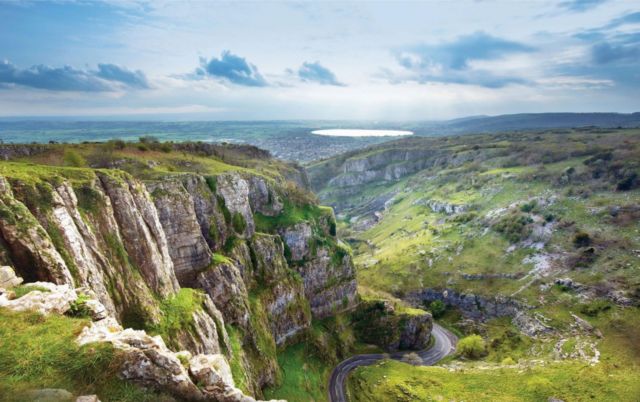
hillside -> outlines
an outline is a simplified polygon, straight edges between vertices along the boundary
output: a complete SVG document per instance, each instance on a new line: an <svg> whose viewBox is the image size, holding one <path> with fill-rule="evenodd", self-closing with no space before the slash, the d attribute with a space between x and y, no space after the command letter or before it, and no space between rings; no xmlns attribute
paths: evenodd
<svg viewBox="0 0 640 402"><path fill-rule="evenodd" d="M338 219L338 233L352 245L360 291L386 292L413 305L432 310L435 317L462 336L479 334L477 355L446 364L450 373L443 377L439 368L413 370L398 362L357 369L350 382L353 400L413 400L436 394L446 399L501 400L603 400L615 395L617 400L634 401L640 390L632 378L638 375L640 361L638 308L640 292L640 130L589 129L401 139L314 163L307 167L311 183L322 202L334 206ZM530 377L516 377L504 384L491 378L519 371L531 372ZM616 380L600 384L603 371Z"/></svg>

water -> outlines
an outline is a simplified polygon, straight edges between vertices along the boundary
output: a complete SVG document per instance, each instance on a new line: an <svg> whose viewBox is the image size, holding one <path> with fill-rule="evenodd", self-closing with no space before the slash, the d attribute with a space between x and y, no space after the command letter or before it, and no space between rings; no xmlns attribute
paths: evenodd
<svg viewBox="0 0 640 402"><path fill-rule="evenodd" d="M389 136L393 137L398 136L404 136L413 135L413 131L395 130L384 130L358 129L328 129L324 130L315 130L311 132L313 134L326 136L343 137L382 137Z"/></svg>

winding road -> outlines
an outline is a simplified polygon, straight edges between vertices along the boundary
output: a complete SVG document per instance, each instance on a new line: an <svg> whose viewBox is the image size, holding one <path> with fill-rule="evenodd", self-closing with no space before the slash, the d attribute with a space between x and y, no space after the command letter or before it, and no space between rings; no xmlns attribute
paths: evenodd
<svg viewBox="0 0 640 402"><path fill-rule="evenodd" d="M365 354L353 356L343 361L335 367L331 375L329 386L329 398L330 402L348 402L345 393L345 385L348 374L357 367L371 365L383 359L390 358L395 360L399 360L412 351L405 351L388 354ZM422 359L422 365L428 366L436 363L454 351L457 341L457 337L449 331L434 323L432 331L432 335L435 341L431 347L422 351L416 352Z"/></svg>

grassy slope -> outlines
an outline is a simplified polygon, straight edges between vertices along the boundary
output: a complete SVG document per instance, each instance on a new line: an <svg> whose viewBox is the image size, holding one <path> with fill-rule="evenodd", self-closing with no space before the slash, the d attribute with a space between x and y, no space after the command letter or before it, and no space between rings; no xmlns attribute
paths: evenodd
<svg viewBox="0 0 640 402"><path fill-rule="evenodd" d="M576 313L603 332L604 339L580 336L565 343L562 351L575 351L576 341L587 339L595 342L601 353L601 364L588 368L583 361L573 359L529 370L513 369L486 370L467 367L463 373L432 369L417 369L395 362L358 370L351 384L358 393L354 400L380 401L393 400L544 400L552 395L567 400L637 400L640 388L634 379L640 376L640 353L636 341L640 325L637 307L625 308L606 302L582 299L574 292L553 286L542 292L540 285L553 282L553 278L568 276L581 283L602 288L613 285L632 294L640 287L639 257L633 250L640 249L640 221L612 217L609 212L613 206L640 205L640 190L615 191L617 178L594 178L595 167L588 160L603 149L614 149L613 162L596 162L605 171L622 166L622 172L638 171L640 136L637 129L610 134L585 134L577 132L563 137L541 135L542 141L526 134L506 138L481 136L474 140L483 148L502 147L509 152L479 162L471 161L460 166L425 170L394 183L365 185L353 196L338 195L331 187L322 191L326 201L356 205L343 213L350 219L351 211L379 194L396 193L393 203L378 224L363 232L353 232L345 219L339 226L342 236L351 238L360 286L372 292L387 292L399 297L424 287L452 287L464 292L487 295L511 295L529 280L498 278L468 281L462 274L527 274L534 266L524 258L537 254L533 248L521 247L506 251L513 244L509 237L495 229L486 217L488 212L516 203L523 204L533 197L557 197L552 205L535 207L532 212L521 212L519 206L512 209L525 216L552 216L556 228L551 239L540 253L578 253L572 239L580 230L589 233L597 250L597 260L586 268L559 267L560 271L551 277L535 281L518 294L518 298L537 307L533 312L543 313L561 333L568 334L574 321L569 312ZM481 333L487 342L487 354L482 361L495 365L505 360L523 363L532 359L553 360L553 347L558 337L539 342L518 334L508 318L490 320L482 325L462 326L459 315L450 310L444 317L445 324L460 334ZM435 212L418 202L424 199L469 206L466 220ZM450 146L450 141L469 142L455 149L472 149L474 138L433 139L432 146ZM593 305L604 305L604 310L592 316L582 313ZM573 171L568 182L561 179L568 169Z"/></svg>
<svg viewBox="0 0 640 402"><path fill-rule="evenodd" d="M385 361L372 367L356 369L349 383L351 401L431 401L454 400L487 401L545 401L552 396L567 401L598 401L611 400L634 401L640 393L640 385L636 380L637 373L626 369L612 369L612 366L604 364L594 367L575 362L561 363L521 370L504 368L486 370L480 369L466 369L462 372L452 372L446 369L437 367L416 367L393 361Z"/></svg>
<svg viewBox="0 0 640 402"><path fill-rule="evenodd" d="M0 394L4 400L27 401L24 391L43 388L63 388L76 395L91 394L98 394L102 401L157 401L158 395L116 378L118 356L108 344L78 346L75 340L82 328L89 324L87 320L54 315L45 317L37 313L15 313L0 309L0 386Z"/></svg>

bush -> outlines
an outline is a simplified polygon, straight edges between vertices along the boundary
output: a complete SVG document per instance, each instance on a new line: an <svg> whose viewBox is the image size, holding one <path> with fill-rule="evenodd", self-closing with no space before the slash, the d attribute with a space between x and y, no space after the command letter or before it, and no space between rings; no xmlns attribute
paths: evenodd
<svg viewBox="0 0 640 402"><path fill-rule="evenodd" d="M244 232L246 228L246 222L244 218L240 213L237 212L233 214L232 221L232 225L236 233L244 233Z"/></svg>
<svg viewBox="0 0 640 402"><path fill-rule="evenodd" d="M533 211L537 205L537 204L536 200L533 200L529 202L522 205L521 204L520 210L523 212L528 213Z"/></svg>
<svg viewBox="0 0 640 402"><path fill-rule="evenodd" d="M486 347L485 342L481 336L477 335L471 335L461 339L458 343L457 348L457 352L463 356L472 359L476 359L482 357L486 352Z"/></svg>
<svg viewBox="0 0 640 402"><path fill-rule="evenodd" d="M632 189L635 185L637 181L637 174L635 173L631 173L622 180L621 181L617 183L616 190L619 191L628 191Z"/></svg>
<svg viewBox="0 0 640 402"><path fill-rule="evenodd" d="M118 139L112 139L114 140L110 140L109 143L113 144L113 147L118 150L122 150L126 148L126 143L124 140Z"/></svg>
<svg viewBox="0 0 640 402"><path fill-rule="evenodd" d="M585 232L580 231L575 234L573 238L573 242L574 246L578 248L587 247L591 244L591 239L589 234Z"/></svg>
<svg viewBox="0 0 640 402"><path fill-rule="evenodd" d="M610 309L611 309L611 304L604 300L597 300L590 303L581 305L580 308L580 312L586 315L591 317L595 317L601 313Z"/></svg>
<svg viewBox="0 0 640 402"><path fill-rule="evenodd" d="M432 301L429 305L428 308L432 315L434 319L437 319L442 317L446 311L446 306L443 302L439 300L434 300L436 301Z"/></svg>
<svg viewBox="0 0 640 402"><path fill-rule="evenodd" d="M515 243L525 239L530 235L531 231L529 224L533 222L531 218L519 213L511 214L504 217L494 226L494 229L504 235L510 242Z"/></svg>
<svg viewBox="0 0 640 402"><path fill-rule="evenodd" d="M159 142L157 138L153 136L142 136L140 137L139 138L139 142L143 144L150 144L157 143Z"/></svg>
<svg viewBox="0 0 640 402"><path fill-rule="evenodd" d="M63 163L65 166L76 167L85 167L87 163L85 159L77 152L73 150L67 149L69 150L65 150L63 157Z"/></svg>

